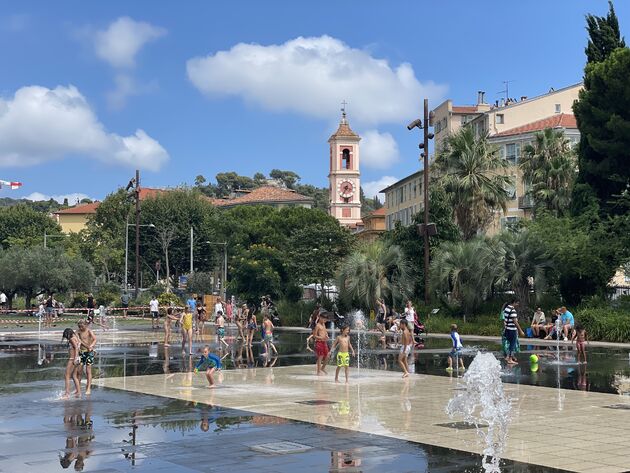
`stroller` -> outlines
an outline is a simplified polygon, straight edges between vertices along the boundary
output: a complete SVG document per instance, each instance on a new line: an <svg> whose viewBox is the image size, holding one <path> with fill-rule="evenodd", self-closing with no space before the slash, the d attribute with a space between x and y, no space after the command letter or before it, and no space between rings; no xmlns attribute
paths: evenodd
<svg viewBox="0 0 630 473"><path fill-rule="evenodd" d="M416 319L414 322L413 334L414 342L414 348L419 349L424 348L425 341L422 335L426 335L427 333L425 326L423 323Z"/></svg>

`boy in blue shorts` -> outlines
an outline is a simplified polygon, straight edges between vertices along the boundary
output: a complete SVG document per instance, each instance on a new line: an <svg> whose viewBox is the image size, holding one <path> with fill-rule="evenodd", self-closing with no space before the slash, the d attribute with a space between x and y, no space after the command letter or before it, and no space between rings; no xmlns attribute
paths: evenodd
<svg viewBox="0 0 630 473"><path fill-rule="evenodd" d="M222 367L221 360L218 356L209 353L209 346L206 345L203 350L202 355L199 360L197 364L196 364L193 372L198 373L200 369L206 369L206 377L209 383L209 388L214 388L215 386L214 379L213 375L216 370L221 370Z"/></svg>
<svg viewBox="0 0 630 473"><path fill-rule="evenodd" d="M466 370L461 355L461 351L463 347L459 334L457 331L457 325L452 323L451 328L451 336L453 347L449 355L448 360L449 367L448 365L447 371L453 371L453 357L456 357L460 366L462 370Z"/></svg>

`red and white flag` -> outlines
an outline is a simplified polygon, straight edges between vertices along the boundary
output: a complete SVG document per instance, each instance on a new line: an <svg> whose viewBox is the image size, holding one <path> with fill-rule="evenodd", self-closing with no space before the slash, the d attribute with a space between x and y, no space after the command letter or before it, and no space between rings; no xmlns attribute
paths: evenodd
<svg viewBox="0 0 630 473"><path fill-rule="evenodd" d="M21 182L9 181L0 180L0 188L5 187L7 187L11 189L17 189L22 186L22 183Z"/></svg>

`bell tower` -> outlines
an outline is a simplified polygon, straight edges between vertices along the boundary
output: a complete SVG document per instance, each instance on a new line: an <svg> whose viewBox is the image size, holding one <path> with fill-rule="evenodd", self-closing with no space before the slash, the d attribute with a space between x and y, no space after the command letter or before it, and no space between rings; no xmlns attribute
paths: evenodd
<svg viewBox="0 0 630 473"><path fill-rule="evenodd" d="M336 218L343 226L353 226L362 222L361 215L360 186L360 165L359 143L361 139L350 127L347 120L345 108L346 103L342 102L341 119L338 129L328 140L330 151L329 180L330 204L330 214Z"/></svg>

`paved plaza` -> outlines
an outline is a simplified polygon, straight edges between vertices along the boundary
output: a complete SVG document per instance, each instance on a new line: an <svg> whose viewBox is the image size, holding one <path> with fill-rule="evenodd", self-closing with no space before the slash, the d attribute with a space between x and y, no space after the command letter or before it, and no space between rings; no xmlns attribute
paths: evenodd
<svg viewBox="0 0 630 473"><path fill-rule="evenodd" d="M353 370L351 382L335 384L332 376L316 377L313 366L282 367L224 371L219 376L219 386L208 390L204 375L188 373L110 378L97 380L100 386L236 409L254 413L383 436L474 453L481 451L475 429L454 428L444 409L449 399L458 391L458 379L426 375L413 375L407 380L402 380L399 373L374 370ZM506 392L513 400L514 412L505 459L577 472L623 472L630 469L630 400L616 395L512 384L505 384Z"/></svg>

